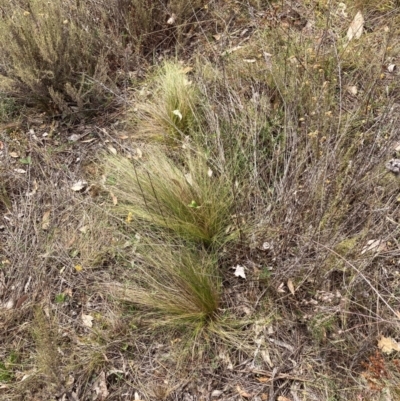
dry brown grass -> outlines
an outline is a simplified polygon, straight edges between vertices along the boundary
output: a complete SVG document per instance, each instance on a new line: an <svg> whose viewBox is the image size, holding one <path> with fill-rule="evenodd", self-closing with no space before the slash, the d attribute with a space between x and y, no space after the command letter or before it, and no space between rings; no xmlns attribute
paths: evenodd
<svg viewBox="0 0 400 401"><path fill-rule="evenodd" d="M140 144L118 139L110 127L107 137L93 126L94 142L67 143L58 137L38 140L24 132L2 135L1 174L6 178L7 200L1 204L0 332L0 389L8 400L57 398L74 393L80 400L99 399L99 382L107 387L109 400L129 398L174 400L200 398L274 400L283 397L292 400L399 400L399 374L398 351L386 354L377 346L381 335L399 341L399 177L389 173L384 166L398 147L398 125L400 121L398 73L387 69L400 58L397 36L400 14L395 2L365 2L366 29L362 37L344 47L346 31L358 8L349 6L343 14L338 2L325 3L310 1L290 5L312 25L303 28L281 13L288 13L280 3L274 7L254 1L252 10L245 4L234 4L237 14L227 23L220 17L229 15L228 5L220 3L214 12L217 38L206 37L204 52L194 58L191 79L202 100L200 125L189 143L202 148L209 162L221 176L230 176L236 190L231 215L243 228L239 242L222 246L215 258L221 280L216 322L202 338L188 336L188 326L147 325L155 313L129 299L121 303L109 289L113 286L133 290L135 281L131 268L139 249L134 236L141 230L149 230L114 218L112 200L97 182L90 191L73 192L70 188L77 180L101 181L101 171L85 176L82 162L91 161L96 150L109 147L111 139L117 152L135 158ZM152 229L151 234L168 249L169 260L183 256L166 247L172 243ZM167 154L180 164L183 156L175 143ZM58 345L54 357L47 361L44 343ZM163 262L163 256L152 251L147 261L154 267L154 261ZM247 279L236 277L233 268L242 265ZM50 210L50 226L43 230L43 216ZM35 127L35 135L38 139L46 128ZM46 380L61 384L56 388L45 380L55 374L57 379ZM45 341L34 335L35 331L46 332ZM208 251L192 244L192 251L202 253ZM21 163L29 154L32 164ZM92 327L87 326L87 315L92 317ZM39 306L45 314L34 315ZM9 156L18 150L19 158ZM24 167L26 174L14 171Z"/></svg>

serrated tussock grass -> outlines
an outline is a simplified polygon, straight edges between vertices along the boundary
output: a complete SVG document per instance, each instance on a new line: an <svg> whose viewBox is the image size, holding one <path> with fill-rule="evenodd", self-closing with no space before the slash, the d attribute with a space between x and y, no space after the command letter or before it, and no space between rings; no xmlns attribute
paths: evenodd
<svg viewBox="0 0 400 401"><path fill-rule="evenodd" d="M177 327L182 326L186 329L190 328L193 333L198 333L206 327L208 323L216 319L221 296L221 279L217 266L215 256L203 250L199 250L181 242L168 238L153 237L146 235L140 239L132 265L132 279L123 293L119 292L119 296L142 307L147 311L145 319L156 325L171 325Z"/></svg>
<svg viewBox="0 0 400 401"><path fill-rule="evenodd" d="M234 198L230 177L212 169L207 162L206 156L199 151L195 152L187 150L183 158L183 164L173 161L160 150L154 147L145 152L144 158L137 162L133 162L123 157L108 157L105 165L106 171L110 184L109 188L118 199L118 209L126 217L131 216L142 221L147 221L150 225L167 230L181 239L208 246L218 247L238 234L231 217Z"/></svg>
<svg viewBox="0 0 400 401"><path fill-rule="evenodd" d="M146 138L158 140L169 143L176 141L182 141L185 137L193 134L198 116L196 116L196 107L199 101L199 92L195 85L191 82L187 75L185 68L178 63L169 61L164 63L157 71L153 79L154 83L149 89L150 97L146 100L139 100L139 102L134 104L133 118L137 123L138 134L142 139Z"/></svg>

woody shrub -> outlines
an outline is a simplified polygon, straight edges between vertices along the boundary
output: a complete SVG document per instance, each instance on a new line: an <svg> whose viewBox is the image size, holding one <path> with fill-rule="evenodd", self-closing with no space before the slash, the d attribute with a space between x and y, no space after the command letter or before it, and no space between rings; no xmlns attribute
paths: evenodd
<svg viewBox="0 0 400 401"><path fill-rule="evenodd" d="M0 73L13 80L13 95L18 97L25 103L40 107L50 113L79 118L95 114L123 99L120 89L130 84L131 71L135 69L142 55L151 54L155 48L168 37L174 38L175 32L166 22L169 15L175 14L176 21L188 18L197 5L189 2L180 8L178 2L169 2L126 0L120 0L111 3L104 0L79 2L55 0L51 2L40 0L0 0L2 15L0 22Z"/></svg>

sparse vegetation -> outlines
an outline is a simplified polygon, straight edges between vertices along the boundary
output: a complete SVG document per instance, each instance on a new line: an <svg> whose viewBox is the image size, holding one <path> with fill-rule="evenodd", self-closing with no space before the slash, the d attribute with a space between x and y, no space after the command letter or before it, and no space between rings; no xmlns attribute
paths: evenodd
<svg viewBox="0 0 400 401"><path fill-rule="evenodd" d="M56 1L0 0L2 12L0 23L1 74L0 121L4 125L0 133L0 395L8 400L59 399L103 400L140 399L369 400L399 400L400 369L399 308L399 175L386 169L388 159L398 158L400 27L400 8L397 1L322 2L317 0L277 2L191 1ZM109 110L116 111L111 124Z"/></svg>

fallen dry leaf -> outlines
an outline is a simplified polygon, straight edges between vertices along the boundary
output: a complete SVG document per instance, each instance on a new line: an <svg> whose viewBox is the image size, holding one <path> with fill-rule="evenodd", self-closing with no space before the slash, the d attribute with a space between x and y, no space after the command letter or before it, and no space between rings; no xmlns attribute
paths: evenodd
<svg viewBox="0 0 400 401"><path fill-rule="evenodd" d="M34 180L33 183L32 187L32 191L27 193L27 196L31 196L35 195L38 189L38 184L36 180Z"/></svg>
<svg viewBox="0 0 400 401"><path fill-rule="evenodd" d="M79 230L82 234L86 234L88 231L89 230L89 226L87 225L80 227Z"/></svg>
<svg viewBox="0 0 400 401"><path fill-rule="evenodd" d="M394 351L400 351L400 344L398 343L393 339L389 337L387 337L381 336L379 340L378 341L378 346L382 351L383 353L390 354Z"/></svg>
<svg viewBox="0 0 400 401"><path fill-rule="evenodd" d="M211 394L211 397L214 398L218 397L223 394L223 391L219 390L213 390Z"/></svg>
<svg viewBox="0 0 400 401"><path fill-rule="evenodd" d="M50 226L50 217L51 211L46 211L43 216L42 221L42 229L44 230L48 230Z"/></svg>
<svg viewBox="0 0 400 401"><path fill-rule="evenodd" d="M292 401L292 400L288 398L283 396L279 396L277 399L277 401Z"/></svg>
<svg viewBox="0 0 400 401"><path fill-rule="evenodd" d="M362 11L358 11L350 25L347 32L347 36L349 43L353 38L358 39L360 38L363 32L364 24L364 18L361 12Z"/></svg>
<svg viewBox="0 0 400 401"><path fill-rule="evenodd" d="M292 295L295 295L295 289L293 283L291 279L288 279L287 284L288 287L290 292L291 292Z"/></svg>
<svg viewBox="0 0 400 401"><path fill-rule="evenodd" d="M83 180L79 180L72 185L71 190L75 191L76 192L80 191L87 186L87 182Z"/></svg>
<svg viewBox="0 0 400 401"><path fill-rule="evenodd" d="M111 154L116 155L117 155L117 151L112 145L108 145L107 148L110 152Z"/></svg>
<svg viewBox="0 0 400 401"><path fill-rule="evenodd" d="M218 356L224 363L227 369L231 371L233 370L233 364L230 358L229 354L225 353L226 352L221 351Z"/></svg>
<svg viewBox="0 0 400 401"><path fill-rule="evenodd" d="M74 142L78 141L81 137L82 136L75 134L73 134L67 138L70 141Z"/></svg>
<svg viewBox="0 0 400 401"><path fill-rule="evenodd" d="M386 243L382 240L369 240L368 242L367 240L367 245L363 247L362 252L361 250L361 255L367 252L372 251L379 253L383 251L387 250L387 248Z"/></svg>
<svg viewBox="0 0 400 401"><path fill-rule="evenodd" d="M348 93L354 96L357 95L358 91L357 87L355 86L347 86L346 89Z"/></svg>
<svg viewBox="0 0 400 401"><path fill-rule="evenodd" d="M385 166L385 167L394 174L399 176L400 172L400 159L392 159L387 162Z"/></svg>
<svg viewBox="0 0 400 401"><path fill-rule="evenodd" d="M241 397L248 398L252 397L252 395L244 390L238 385L237 384L236 389L237 391Z"/></svg>
<svg viewBox="0 0 400 401"><path fill-rule="evenodd" d="M177 14L172 14L168 20L167 19L167 24L169 25L173 25L176 21L177 16L175 15Z"/></svg>
<svg viewBox="0 0 400 401"><path fill-rule="evenodd" d="M112 191L110 191L110 195L112 199L113 204L115 207L118 203L118 200L116 196L114 195Z"/></svg>
<svg viewBox="0 0 400 401"><path fill-rule="evenodd" d="M277 289L277 292L281 293L285 293L286 292L284 288L284 283L282 282Z"/></svg>
<svg viewBox="0 0 400 401"><path fill-rule="evenodd" d="M269 351L265 349L260 351L261 356L264 362L268 364L271 369L272 367L273 369L274 365L270 357Z"/></svg>
<svg viewBox="0 0 400 401"><path fill-rule="evenodd" d="M188 66L182 69L182 71L183 74L186 74L192 71L193 71L193 67L189 66Z"/></svg>
<svg viewBox="0 0 400 401"><path fill-rule="evenodd" d="M94 383L92 388L95 393L95 396L94 400L104 401L108 396L109 394L107 387L106 380L106 376L104 371L102 371L96 379Z"/></svg>
<svg viewBox="0 0 400 401"><path fill-rule="evenodd" d="M81 318L82 318L83 325L90 328L93 326L93 322L92 322L94 318L90 315L82 314Z"/></svg>
<svg viewBox="0 0 400 401"><path fill-rule="evenodd" d="M222 54L224 56L228 55L238 50L242 49L243 46L238 45L224 51Z"/></svg>
<svg viewBox="0 0 400 401"><path fill-rule="evenodd" d="M190 185L193 185L193 179L190 173L186 173L185 176L185 177L187 181ZM181 185L177 180L173 180L173 182L179 186L181 189Z"/></svg>
<svg viewBox="0 0 400 401"><path fill-rule="evenodd" d="M232 267L235 269L234 275L237 277L242 277L244 280L246 277L244 269L244 266L238 265L236 267Z"/></svg>

